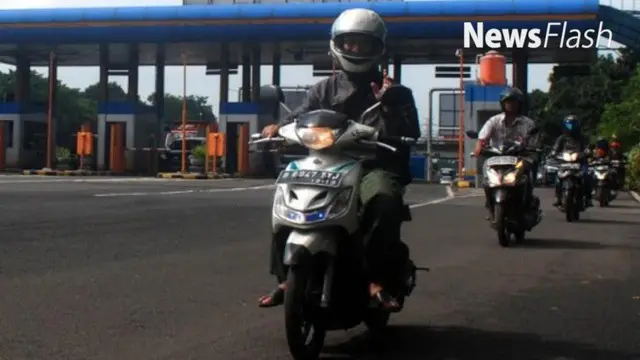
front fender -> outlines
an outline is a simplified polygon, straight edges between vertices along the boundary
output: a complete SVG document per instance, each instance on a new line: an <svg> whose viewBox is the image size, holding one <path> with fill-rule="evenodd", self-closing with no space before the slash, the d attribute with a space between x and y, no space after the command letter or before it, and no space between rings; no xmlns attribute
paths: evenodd
<svg viewBox="0 0 640 360"><path fill-rule="evenodd" d="M500 188L499 188L494 190L493 194L493 198L495 203L498 204L505 202L508 198L510 193L506 190L508 189Z"/></svg>
<svg viewBox="0 0 640 360"><path fill-rule="evenodd" d="M336 255L337 247L335 236L331 232L314 230L309 231L293 230L289 235L285 246L284 257L284 264L289 266L298 264L300 261L308 255L312 256L321 253L326 253L332 256Z"/></svg>

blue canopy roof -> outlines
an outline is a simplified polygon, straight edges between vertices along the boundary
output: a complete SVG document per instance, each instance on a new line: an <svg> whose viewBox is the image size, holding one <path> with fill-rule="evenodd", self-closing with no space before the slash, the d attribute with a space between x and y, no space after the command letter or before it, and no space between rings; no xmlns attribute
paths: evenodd
<svg viewBox="0 0 640 360"><path fill-rule="evenodd" d="M156 7L42 9L14 10L0 10L0 43L57 43L136 42L233 41L306 40L325 39L329 30L329 25L340 12L348 8L363 7L373 9L382 15L388 23L390 38L462 38L462 23L466 21L484 21L487 26L516 27L540 27L552 20L571 20L570 27L581 29L593 26L599 7L599 0L439 0L437 1L337 3L319 3L259 5L200 5Z"/></svg>

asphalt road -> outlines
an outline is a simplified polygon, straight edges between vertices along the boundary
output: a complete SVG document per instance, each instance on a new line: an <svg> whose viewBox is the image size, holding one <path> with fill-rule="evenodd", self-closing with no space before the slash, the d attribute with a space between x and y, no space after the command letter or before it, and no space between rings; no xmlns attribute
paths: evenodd
<svg viewBox="0 0 640 360"><path fill-rule="evenodd" d="M107 360L184 359L289 360L282 325L282 308L258 310L255 299L275 283L267 274L271 189L266 181L251 180L195 181L76 178L50 178L1 176L0 189L0 359L103 359ZM418 264L430 267L432 272L420 275L418 287L401 314L395 315L386 339L372 343L361 328L329 335L326 358L429 360L546 359L640 359L640 207L625 194L608 209L591 208L579 223L566 224L558 211L549 207L551 192L537 189L546 205L544 222L530 234L527 244L507 249L500 248L484 217L481 198L473 190L456 199L443 200L448 195L441 186L415 185L408 190L407 199L413 206L414 221L405 226L404 235Z"/></svg>

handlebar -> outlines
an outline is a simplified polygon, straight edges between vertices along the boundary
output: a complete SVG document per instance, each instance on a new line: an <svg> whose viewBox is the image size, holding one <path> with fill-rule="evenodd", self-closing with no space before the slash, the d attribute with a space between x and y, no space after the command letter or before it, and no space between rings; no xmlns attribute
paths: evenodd
<svg viewBox="0 0 640 360"><path fill-rule="evenodd" d="M414 145L417 143L417 139L408 137L396 136L379 136L377 140L360 140L359 143L369 145L373 145L377 146L382 147L393 152L397 152L397 148L385 142L395 142L407 145ZM282 137L262 137L261 133L255 133L250 136L251 139L248 143L249 145L265 143L276 142L284 142L287 140Z"/></svg>

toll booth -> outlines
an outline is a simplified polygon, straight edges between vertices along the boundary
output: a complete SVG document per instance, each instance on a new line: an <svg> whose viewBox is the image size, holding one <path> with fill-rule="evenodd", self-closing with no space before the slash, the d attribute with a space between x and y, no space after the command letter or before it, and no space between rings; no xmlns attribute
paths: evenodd
<svg viewBox="0 0 640 360"><path fill-rule="evenodd" d="M136 154L141 150L149 147L151 140L156 147L158 142L153 135L159 132L159 127L155 116L150 108L127 102L117 103L100 103L97 126L97 133L96 166L98 170L118 173L131 172L142 172L147 166L148 159L141 159Z"/></svg>
<svg viewBox="0 0 640 360"><path fill-rule="evenodd" d="M226 153L222 160L222 166L226 173L250 172L252 168L249 158L248 153L249 148L248 143L250 135L259 131L258 122L259 105L256 103L221 103L218 124L219 132L224 133L226 137Z"/></svg>
<svg viewBox="0 0 640 360"><path fill-rule="evenodd" d="M488 85L484 86L476 83L469 83L465 85L465 95L464 124L465 130L470 130L479 131L489 118L501 112L499 103L500 95L508 86L504 85ZM483 162L476 161L476 159L470 156L471 149L474 149L476 141L465 136L464 145L465 152L464 157L464 161L465 167L470 174L477 174L477 184L481 181Z"/></svg>
<svg viewBox="0 0 640 360"><path fill-rule="evenodd" d="M0 102L0 121L3 127L2 134L2 141L4 148L4 164L5 168L41 168L45 166L47 129L47 114L45 105L26 104L22 104L18 102Z"/></svg>

